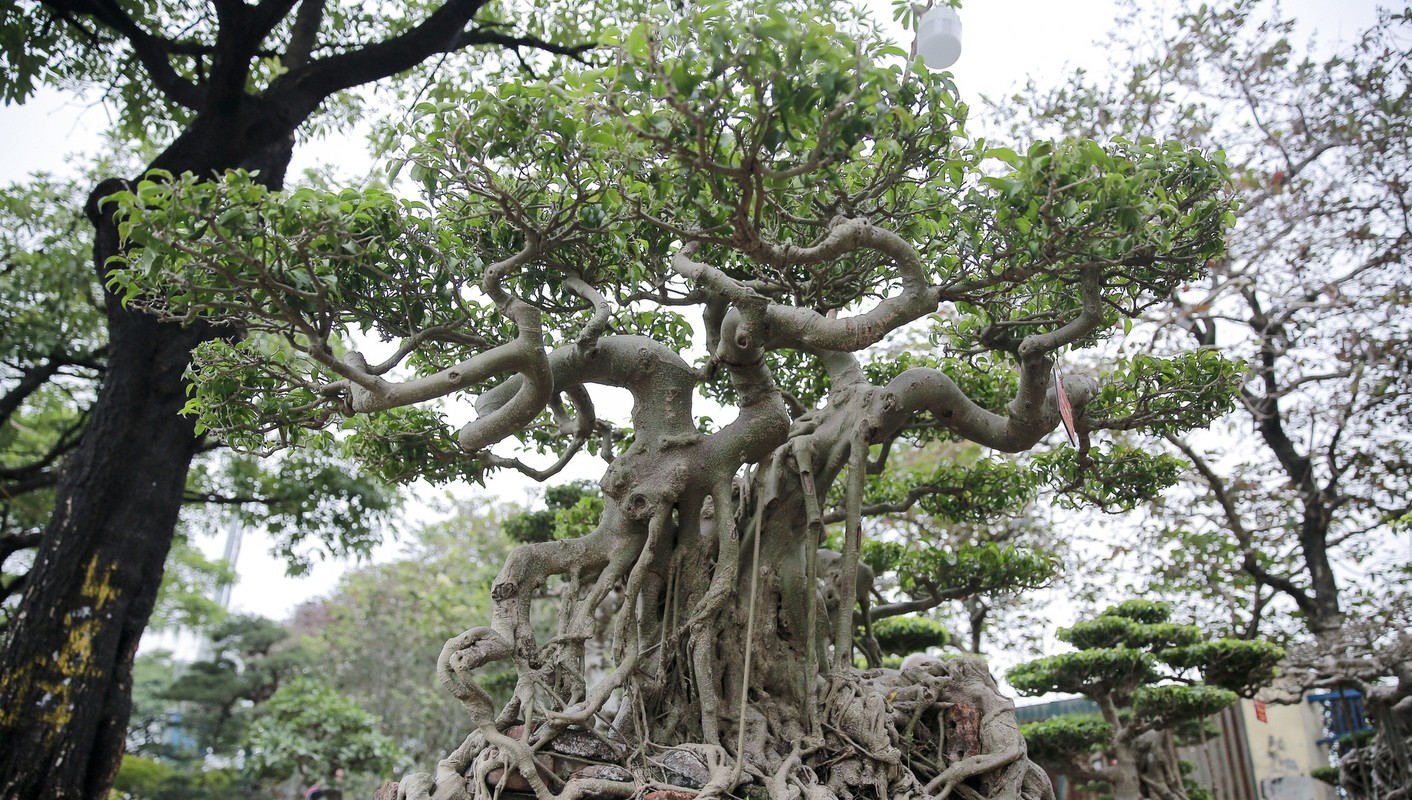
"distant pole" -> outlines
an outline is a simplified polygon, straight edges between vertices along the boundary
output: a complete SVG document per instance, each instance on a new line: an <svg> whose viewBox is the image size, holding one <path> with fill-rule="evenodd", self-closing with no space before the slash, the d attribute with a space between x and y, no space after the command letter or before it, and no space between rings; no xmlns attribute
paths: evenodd
<svg viewBox="0 0 1412 800"><path fill-rule="evenodd" d="M238 559L243 533L243 527L237 518L232 518L227 525L227 534L223 557L224 561L234 570ZM202 633L195 661L210 661L214 655L214 648L209 634ZM223 610L228 610L234 581L216 586L214 599Z"/></svg>
<svg viewBox="0 0 1412 800"><path fill-rule="evenodd" d="M227 531L227 536L223 558L230 566L234 570L239 555L243 533L243 527L237 518L232 518L228 524ZM222 609L228 610L230 598L234 582L218 585L216 600Z"/></svg>

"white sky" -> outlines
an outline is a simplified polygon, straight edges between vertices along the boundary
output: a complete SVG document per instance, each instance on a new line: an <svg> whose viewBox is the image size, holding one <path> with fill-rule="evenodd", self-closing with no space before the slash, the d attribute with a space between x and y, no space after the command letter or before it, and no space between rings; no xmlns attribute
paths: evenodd
<svg viewBox="0 0 1412 800"><path fill-rule="evenodd" d="M978 99L983 94L1000 97L1022 85L1027 75L1053 80L1078 66L1097 72L1105 65L1106 52L1097 44L1112 25L1118 4L1112 0L969 0L960 12L963 25L963 53L952 71L964 98L973 104L973 120L980 111ZM68 159L98 148L98 132L108 125L108 115L96 98L80 99L46 91L21 107L0 107L0 183L16 182L35 171L66 172ZM248 535L237 562L241 577L232 594L232 609L282 619L301 602L329 592L348 564L328 563L317 565L310 576L298 580L284 577L283 563L269 555L269 541L260 533ZM1347 41L1375 20L1375 0L1285 0L1282 10L1300 20L1303 35L1315 34L1323 47ZM297 149L292 174L321 162L339 164L343 174L363 174L370 166L361 135L351 132ZM507 500L524 500L523 481L507 481L491 486ZM390 543L379 550L377 558L395 556L399 546ZM224 537L212 536L208 549L219 555ZM886 0L872 0L880 7L879 16L889 18ZM1148 4L1176 8L1175 1ZM911 43L899 33L899 44L905 47Z"/></svg>

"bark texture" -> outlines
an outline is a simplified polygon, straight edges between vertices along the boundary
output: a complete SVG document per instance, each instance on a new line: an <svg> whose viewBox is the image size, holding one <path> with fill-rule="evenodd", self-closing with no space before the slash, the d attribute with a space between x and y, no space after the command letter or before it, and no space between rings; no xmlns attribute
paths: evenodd
<svg viewBox="0 0 1412 800"><path fill-rule="evenodd" d="M209 325L182 327L127 309L111 293L106 299L109 336L108 367L83 440L67 461L57 489L55 513L47 526L0 657L0 734L8 745L0 755L0 797L101 797L107 792L121 760L130 709L132 662L155 603L182 500L187 470L197 447L192 421L178 415L186 397L184 375L193 346L221 332ZM101 281L109 258L120 253L115 221L99 207L101 199L123 187L123 181L102 182L92 193L87 212L96 232L95 268Z"/></svg>
<svg viewBox="0 0 1412 800"><path fill-rule="evenodd" d="M109 361L84 439L67 461L57 489L55 512L45 531L0 656L0 798L94 798L106 795L121 758L129 713L132 659L154 606L196 441L192 422L177 415L186 398L183 376L195 344L230 332L203 325L184 327L130 310L108 294ZM472 23L484 0L449 0L422 20L385 39L341 48L335 55L314 56L325 6L322 2L215 3L206 34L213 44L193 57L183 40L193 33L185 29L169 38L107 2L46 2L38 5L55 26L91 27L130 47L134 62L161 100L192 112L192 122L149 166L176 174L208 175L236 167L258 172L258 181L276 190L282 185L298 128L333 94L406 71L432 56L478 45L541 48L570 55L584 50L477 27ZM106 285L110 257L120 254L116 223L100 201L126 184L112 179L94 188L87 211L95 231L95 279ZM263 89L252 88L252 70L267 54L268 38L287 16L292 22L290 41L279 43L285 72ZM175 66L187 56L199 60L188 76Z"/></svg>
<svg viewBox="0 0 1412 800"><path fill-rule="evenodd" d="M480 419L461 434L473 438L534 380L545 380L554 394L593 382L624 387L634 395L633 444L613 459L601 483L606 506L596 530L580 538L523 545L512 552L492 587L493 620L448 641L438 665L440 680L470 711L476 730L436 771L400 781L400 798L466 798L514 791L539 798L620 797L667 792L707 798L755 791L774 800L879 797L1049 797L1053 789L1027 757L1010 702L1001 696L982 661L933 661L922 669L858 671L853 665L853 608L864 590L837 575L859 575L860 505L871 445L889 441L924 408L965 435L1013 450L1029 447L1058 421L1046 356L1038 350L1027 361L1047 364L1029 372L1041 385L1023 385L1006 418L980 410L963 397L944 375L928 368L905 372L884 386L870 384L851 353L834 351L820 356L832 384L827 405L792 420L762 361L763 348L727 315L717 336L717 364L729 371L740 400L738 419L713 435L696 432L690 405L696 372L665 346L643 337L613 336L567 345L549 354L547 379L523 373L479 398ZM498 711L475 681L475 670L495 661L512 661L520 675L513 701ZM844 495L845 541L842 553L821 550L826 500L836 483ZM556 637L541 643L530 624L530 607L550 586L562 612ZM575 762L564 742L598 741L598 756ZM1096 389L1088 379L1074 379L1067 390L1080 407ZM603 608L617 608L604 627Z"/></svg>

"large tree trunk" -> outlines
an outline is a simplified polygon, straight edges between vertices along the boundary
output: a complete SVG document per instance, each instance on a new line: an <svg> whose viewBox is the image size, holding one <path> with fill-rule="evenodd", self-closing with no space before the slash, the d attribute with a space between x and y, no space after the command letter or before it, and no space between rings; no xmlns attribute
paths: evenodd
<svg viewBox="0 0 1412 800"><path fill-rule="evenodd" d="M222 333L208 325L179 327L124 308L115 294L106 294L110 359L82 442L66 463L56 491L55 507L0 653L0 783L0 798L100 798L106 796L123 755L131 704L131 672L137 647L154 608L183 496L188 468L197 446L193 423L178 414L186 399L185 373L193 347ZM95 229L95 270L100 282L106 278L108 259L121 252L116 223L98 202L126 185L111 179L93 189L86 212ZM274 188L281 182L291 153L291 138L282 137L235 162L261 171L261 178ZM167 169L208 173L221 168L224 157L240 157L219 144L193 150L200 157L190 164L165 164ZM182 147L194 147L187 136ZM170 150L159 161L171 161Z"/></svg>
<svg viewBox="0 0 1412 800"><path fill-rule="evenodd" d="M48 525L1 656L0 737L0 795L7 797L101 797L110 784L122 754L129 712L132 660L157 596L195 443L191 422L177 415L185 399L183 377L191 347L209 333L201 329L181 329L126 310L110 295L107 304L110 338L108 368L83 442L67 463L56 494L56 510ZM115 225L96 210L96 201L121 186L108 181L94 190L88 211L98 233L95 256L100 275L106 259L119 251Z"/></svg>

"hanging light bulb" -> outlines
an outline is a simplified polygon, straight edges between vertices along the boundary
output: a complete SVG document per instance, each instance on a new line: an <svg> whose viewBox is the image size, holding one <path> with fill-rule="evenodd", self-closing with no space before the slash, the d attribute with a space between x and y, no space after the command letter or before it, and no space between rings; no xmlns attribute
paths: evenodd
<svg viewBox="0 0 1412 800"><path fill-rule="evenodd" d="M953 65L959 58L961 51L961 41L962 25L956 10L948 5L944 4L925 9L920 18L916 40L916 53L924 58L926 66L930 69L945 69Z"/></svg>

